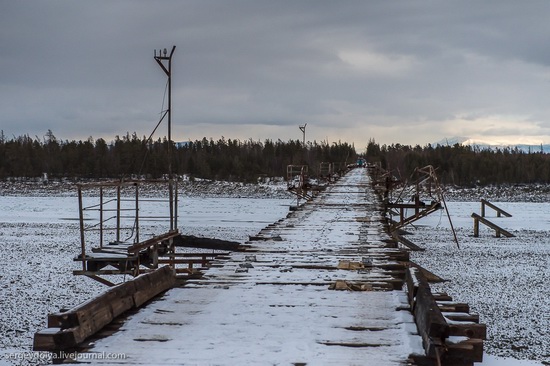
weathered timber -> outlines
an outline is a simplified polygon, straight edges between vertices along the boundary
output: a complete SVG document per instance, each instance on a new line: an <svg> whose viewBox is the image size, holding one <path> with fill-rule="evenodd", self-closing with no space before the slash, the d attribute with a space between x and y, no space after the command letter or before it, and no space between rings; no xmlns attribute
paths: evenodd
<svg viewBox="0 0 550 366"><path fill-rule="evenodd" d="M448 294L444 292L438 293L433 293L432 291L432 294L435 300L438 301L452 301L452 297L448 295Z"/></svg>
<svg viewBox="0 0 550 366"><path fill-rule="evenodd" d="M470 322L462 322L454 321L449 325L450 329L450 336L461 336L478 339L485 340L487 335L486 324L481 324Z"/></svg>
<svg viewBox="0 0 550 366"><path fill-rule="evenodd" d="M413 251L424 251L425 249L420 247L401 235L396 231L391 232L393 238Z"/></svg>
<svg viewBox="0 0 550 366"><path fill-rule="evenodd" d="M424 346L427 356L434 357L438 357L441 351L439 349L443 346L442 339L449 337L449 327L431 294L429 287L425 284L421 284L418 288L414 305L413 312L419 333L423 340Z"/></svg>
<svg viewBox="0 0 550 366"><path fill-rule="evenodd" d="M479 323L479 316L468 314L469 308L467 304L452 302L452 298L444 293L432 294L426 279L418 268L410 267L407 272L406 282L409 301L419 333L422 337L427 357L433 359L437 364L446 365L473 365L473 362L482 362L483 350L483 341L486 337L486 326ZM435 301L437 299L448 301ZM444 311L453 311L448 313Z"/></svg>
<svg viewBox="0 0 550 366"><path fill-rule="evenodd" d="M410 261L408 263L409 267L414 267L421 271L423 276L425 277L428 282L433 283L441 282L445 282L445 279L442 278L438 276L432 272L428 270L414 262Z"/></svg>
<svg viewBox="0 0 550 366"><path fill-rule="evenodd" d="M474 237L479 237L479 224L480 222L492 229L495 230L496 237L500 237L501 233L502 234L507 237L514 237L516 236L506 230L495 224L483 217L473 212L471 216L474 220Z"/></svg>
<svg viewBox="0 0 550 366"><path fill-rule="evenodd" d="M127 251L129 253L135 253L154 245L157 245L163 242L166 242L179 236L180 236L178 230L174 230L169 232L162 235L157 236L135 244L128 246Z"/></svg>
<svg viewBox="0 0 550 366"><path fill-rule="evenodd" d="M89 337L96 333L126 311L138 307L155 296L173 286L175 282L175 277L173 271L170 267L164 266L153 272L142 275L132 280L110 288L98 296L64 312L55 313L48 315L48 328L35 333L33 347L34 351L56 351L72 349Z"/></svg>
<svg viewBox="0 0 550 366"><path fill-rule="evenodd" d="M154 297L172 287L175 283L175 277L172 270L169 266L164 266L158 270L149 274L140 276L134 279L136 290L134 297L134 301L135 307L139 307Z"/></svg>
<svg viewBox="0 0 550 366"><path fill-rule="evenodd" d="M467 321L477 323L479 323L479 314L463 313L456 313L444 312L443 314L445 318L450 320L453 321Z"/></svg>
<svg viewBox="0 0 550 366"><path fill-rule="evenodd" d="M491 208L497 212L497 217L501 217L502 214L506 217L512 217L512 215L488 201L484 199L481 199L481 216L485 218L485 206L487 206Z"/></svg>
<svg viewBox="0 0 550 366"><path fill-rule="evenodd" d="M443 301L439 301L438 300L437 305L443 312L460 312L469 313L470 309L469 305L466 303L462 303Z"/></svg>
<svg viewBox="0 0 550 366"><path fill-rule="evenodd" d="M175 237L174 238L174 245L178 247L188 247L208 249L230 251L242 251L241 243L237 242L211 238L198 237L191 235L180 235Z"/></svg>
<svg viewBox="0 0 550 366"><path fill-rule="evenodd" d="M400 220L396 225L392 226L391 231L404 227L442 208L441 203L437 202L432 202L430 205L426 206L421 210L414 214L410 216L405 218L403 214Z"/></svg>
<svg viewBox="0 0 550 366"><path fill-rule="evenodd" d="M458 340L455 344L450 340L446 342L447 351L442 358L442 365L473 365L474 362L481 362L483 358L483 340L479 339L470 338L463 340Z"/></svg>

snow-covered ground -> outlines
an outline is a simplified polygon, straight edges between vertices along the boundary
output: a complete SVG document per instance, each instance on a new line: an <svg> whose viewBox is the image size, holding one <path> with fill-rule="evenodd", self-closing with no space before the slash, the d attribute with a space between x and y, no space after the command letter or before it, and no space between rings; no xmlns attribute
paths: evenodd
<svg viewBox="0 0 550 366"><path fill-rule="evenodd" d="M547 231L550 226L550 203L498 202L498 206L514 216L509 218L503 217L498 218L494 210L486 208L486 218L514 234L514 238L496 238L493 230L481 225L479 238L474 238L472 212L480 213L480 202L447 202L460 245L460 250L455 244L447 217L443 210L418 221L414 228L407 228L412 234L407 238L427 250L423 252L412 252L412 259L450 282L431 286L436 290L446 291L457 301L469 303L472 311L479 313L481 322L487 324L488 339L485 343L485 350L492 355L512 357L519 359L533 359L550 363L550 288L547 283L550 278L550 238Z"/></svg>
<svg viewBox="0 0 550 366"><path fill-rule="evenodd" d="M550 222L550 205L540 198L548 187L521 187L498 189L449 190L453 201L448 204L459 238L461 249L456 248L446 218L436 213L418 223L409 238L428 250L412 254L414 260L451 281L434 287L452 295L456 301L467 302L488 326L487 352L491 354L482 365L530 365L550 364L550 288L547 283L550 273L550 240L547 233ZM0 366L7 355L31 350L33 333L46 326L46 314L75 305L104 289L104 286L85 278L73 276L71 272L77 265L72 259L78 250L77 202L74 189L66 184L39 185L2 183L0 187L0 304ZM252 186L200 182L203 186L191 185L183 186L183 197L180 203L180 227L183 233L232 240L243 241L267 225L286 215L290 199L284 188L275 186ZM497 204L512 214L513 218L498 218L488 209L489 219L515 234L516 238L494 238L493 233L482 228L480 238L473 238L471 212L479 212L479 202L473 202L482 197L502 202ZM498 356L537 360L523 363Z"/></svg>
<svg viewBox="0 0 550 366"><path fill-rule="evenodd" d="M79 252L78 203L74 188L70 191L65 185L58 195L51 189L38 184L28 185L17 184L12 187L0 187L0 294L0 366L10 357L14 364L20 364L25 355L35 362L37 354L23 353L32 351L33 333L46 327L47 314L74 306L104 290L105 286L85 277L71 275L73 270L78 268L78 264L72 260ZM269 224L285 216L288 212L291 200L284 190L271 187L243 187L239 184L223 197L220 190L223 184L214 184L201 190L195 188L193 198L185 189L179 203L179 227L183 234L217 238L243 242ZM244 194L257 198L239 199Z"/></svg>

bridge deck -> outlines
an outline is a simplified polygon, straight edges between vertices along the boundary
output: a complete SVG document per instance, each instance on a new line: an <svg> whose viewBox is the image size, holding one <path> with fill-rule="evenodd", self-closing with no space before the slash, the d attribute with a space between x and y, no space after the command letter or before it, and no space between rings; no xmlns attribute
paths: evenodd
<svg viewBox="0 0 550 366"><path fill-rule="evenodd" d="M424 354L421 338L416 333L416 327L409 311L399 309L407 307L407 296L401 289L399 251L387 246L388 235L384 233L377 200L368 183L369 179L364 169L355 169L312 201L276 224L261 231L257 240L250 242L252 251L244 253L234 253L208 270L202 279L189 281L184 287L171 289L160 299L153 302L128 319L118 332L95 342L86 352L103 354L125 353L126 359L95 358L86 360L95 364L267 364L296 365L341 364L404 365L410 354ZM349 291L350 287L368 291ZM347 288L340 292L329 288Z"/></svg>

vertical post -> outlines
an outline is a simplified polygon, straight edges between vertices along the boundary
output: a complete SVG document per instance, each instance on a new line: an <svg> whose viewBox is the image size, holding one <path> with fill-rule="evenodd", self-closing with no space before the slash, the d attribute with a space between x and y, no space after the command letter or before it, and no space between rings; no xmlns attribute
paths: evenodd
<svg viewBox="0 0 550 366"><path fill-rule="evenodd" d="M178 181L176 177L175 183L174 194L175 198L174 203L174 229L177 230L178 228Z"/></svg>
<svg viewBox="0 0 550 366"><path fill-rule="evenodd" d="M299 128L302 132L303 136L303 145L305 148L305 137L306 131L305 133L306 129L307 123L302 126L299 126Z"/></svg>
<svg viewBox="0 0 550 366"><path fill-rule="evenodd" d="M171 84L171 67L172 55L174 51L173 49L168 60L168 153L169 165L168 163L169 177L171 180L172 176L172 147L171 126L172 105L171 98L171 89L172 91Z"/></svg>
<svg viewBox="0 0 550 366"><path fill-rule="evenodd" d="M121 205L121 187L119 183L117 186L117 215L116 234L116 239L117 243L120 242L120 223L121 217L120 213Z"/></svg>
<svg viewBox="0 0 550 366"><path fill-rule="evenodd" d="M478 237L479 235L479 220L476 218L474 218L474 237Z"/></svg>
<svg viewBox="0 0 550 366"><path fill-rule="evenodd" d="M170 219L170 231L174 231L174 204L173 185L173 181L171 177L170 176L169 183L169 199Z"/></svg>
<svg viewBox="0 0 550 366"><path fill-rule="evenodd" d="M167 151L168 155L169 185L170 228L171 232L174 228L174 205L172 187L173 172L172 171L172 149L171 124L171 76L171 67L172 59L176 46L174 45L171 50L170 54L167 57L167 50L165 49L161 51L159 49L159 54L155 51L154 58L165 73L168 79L168 105L167 109L168 119L168 144ZM168 63L167 67L165 66L164 61Z"/></svg>
<svg viewBox="0 0 550 366"><path fill-rule="evenodd" d="M83 208L82 193L82 189L80 185L78 187L79 215L80 235L81 246L82 266L83 271L86 271L86 261L85 257L86 253L85 247L84 226Z"/></svg>
<svg viewBox="0 0 550 366"><path fill-rule="evenodd" d="M174 271L176 270L175 257L175 253L174 238L170 238L169 241L169 253L171 254L170 257L170 265Z"/></svg>
<svg viewBox="0 0 550 366"><path fill-rule="evenodd" d="M481 217L485 217L485 203L483 199L481 201Z"/></svg>
<svg viewBox="0 0 550 366"><path fill-rule="evenodd" d="M138 183L134 183L135 187L135 219L136 233L135 242L138 243L140 242L139 237L139 187Z"/></svg>
<svg viewBox="0 0 550 366"><path fill-rule="evenodd" d="M103 248L103 188L104 187L100 186L100 229L99 227L100 234L100 248Z"/></svg>

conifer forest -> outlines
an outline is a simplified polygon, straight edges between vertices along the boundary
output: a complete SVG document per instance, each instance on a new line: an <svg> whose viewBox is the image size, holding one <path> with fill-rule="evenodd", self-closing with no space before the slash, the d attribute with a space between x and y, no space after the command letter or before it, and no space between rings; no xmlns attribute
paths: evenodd
<svg viewBox="0 0 550 366"><path fill-rule="evenodd" d="M482 149L474 146L460 145L413 146L397 144L381 145L371 139L361 148L345 142L311 142L271 140L259 141L221 138L217 140L211 138L174 144L170 155L166 138L152 140L134 133L116 137L111 141L89 137L85 140L71 141L57 139L51 130L43 138L24 136L8 138L2 133L0 137L0 179L42 177L46 172L49 178L94 179L116 179L132 176L159 178L168 172L169 158L171 154L173 172L180 175L185 174L193 178L251 182L262 176L272 177L285 176L287 165L308 165L311 177L319 174L319 165L324 162L333 163L337 167L355 163L359 156L365 157L369 163L377 163L400 179L405 180L414 172L415 168L431 165L436 169L442 183L465 187L474 185L544 183L550 182L550 155L543 152L526 152L516 148Z"/></svg>

